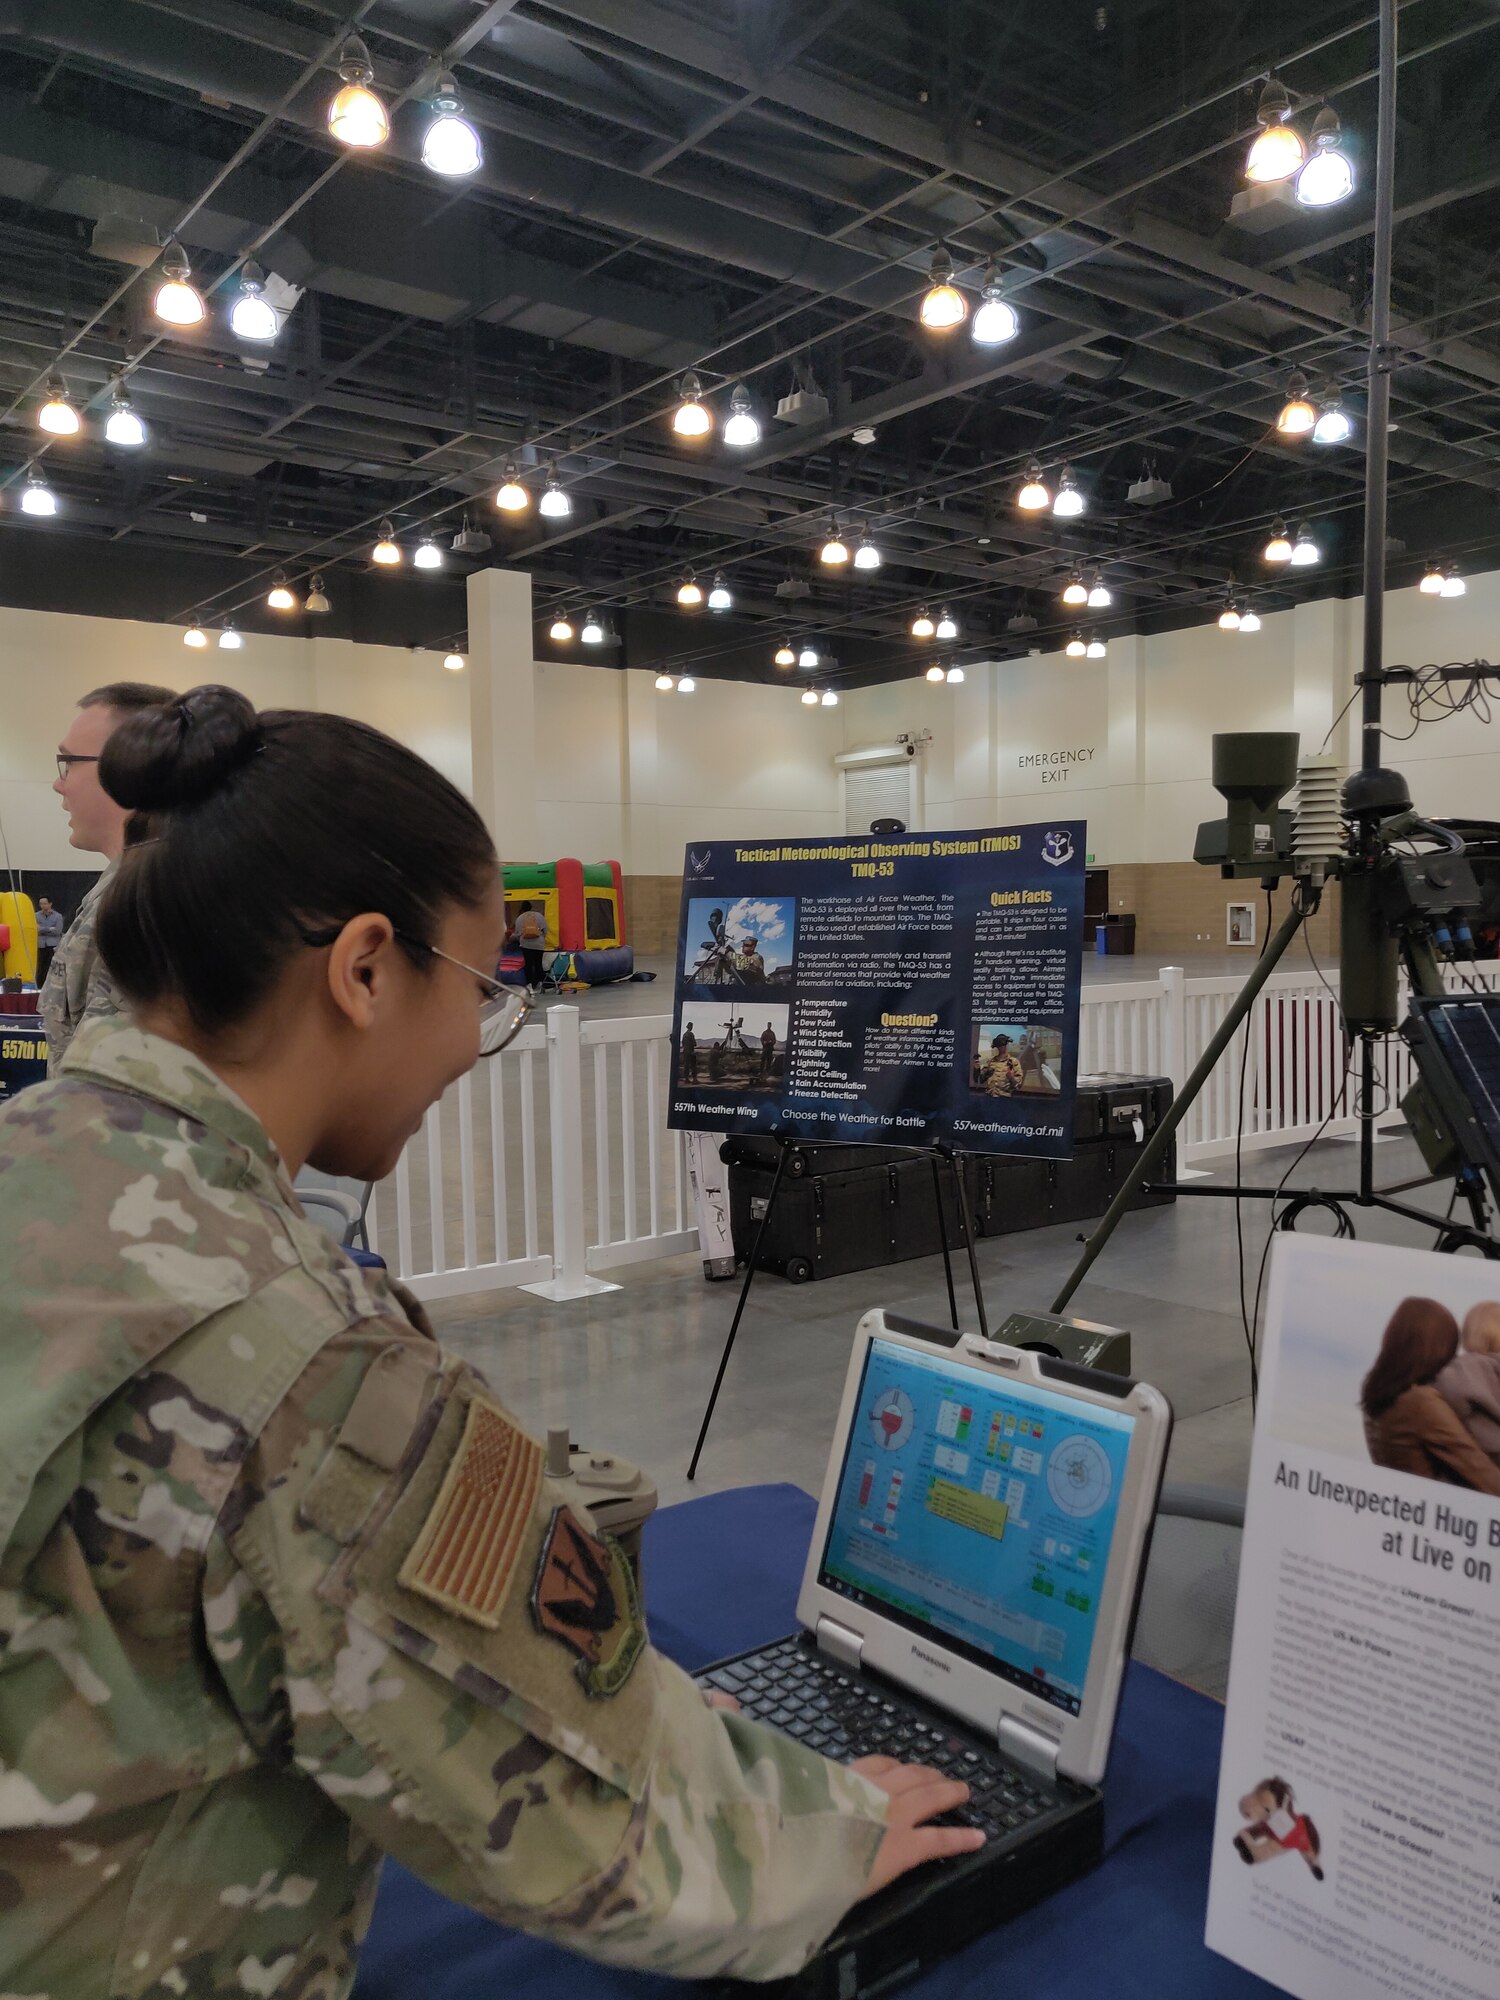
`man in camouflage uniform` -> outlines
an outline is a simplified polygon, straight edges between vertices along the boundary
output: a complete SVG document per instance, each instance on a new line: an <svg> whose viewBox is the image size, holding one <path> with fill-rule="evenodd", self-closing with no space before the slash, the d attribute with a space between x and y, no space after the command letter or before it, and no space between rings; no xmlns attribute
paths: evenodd
<svg viewBox="0 0 1500 2000"><path fill-rule="evenodd" d="M1020 1092L1024 1080L1021 1061L1010 1045L1011 1037L1002 1033L992 1037L991 1052L981 1066L980 1079L987 1094L994 1096L1010 1096Z"/></svg>
<svg viewBox="0 0 1500 2000"><path fill-rule="evenodd" d="M604 1959L669 1972L774 1977L796 1970L863 1889L887 1824L887 1800L872 1782L745 1718L709 1708L690 1680L648 1646L628 1565L544 1477L541 1454L470 1368L442 1354L417 1306L379 1275L361 1272L300 1212L281 1157L252 1113L195 1055L116 1019L83 1027L58 1078L23 1094L0 1117L0 1176L9 1220L0 1255L0 1992L73 2000L343 1996L369 1915L382 1849L471 1906Z"/></svg>
<svg viewBox="0 0 1500 2000"><path fill-rule="evenodd" d="M106 868L83 897L74 920L55 949L38 1005L47 1033L49 1075L55 1073L82 1019L122 1012L122 1002L94 944L94 924L98 904L122 851L128 813L105 793L98 779L98 757L109 737L126 715L173 698L171 689L150 684L122 682L101 687L84 696L57 751L58 775L52 786L68 810L70 845L106 857Z"/></svg>

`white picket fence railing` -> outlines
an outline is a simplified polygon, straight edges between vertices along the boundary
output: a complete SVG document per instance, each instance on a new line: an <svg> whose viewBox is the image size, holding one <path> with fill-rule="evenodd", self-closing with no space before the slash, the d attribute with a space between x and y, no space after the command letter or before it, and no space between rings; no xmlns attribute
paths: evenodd
<svg viewBox="0 0 1500 2000"><path fill-rule="evenodd" d="M613 1268L693 1251L699 1242L688 1190L684 1135L666 1128L671 1014L582 1021L577 1007L557 1004L498 1056L480 1064L435 1105L370 1204L371 1243L420 1298L439 1298L527 1285L554 1299L582 1296ZM1178 1163L1189 1167L1241 1147L1245 1152L1356 1131L1355 1078L1347 1078L1334 974L1274 973L1179 1130ZM1155 979L1086 986L1080 1020L1079 1071L1163 1075L1182 1085L1243 984L1236 976L1190 978L1170 965ZM1399 1122L1399 1100L1413 1078L1406 1046L1394 1035L1378 1048L1377 1084L1382 1122ZM1471 982L1500 991L1500 965L1468 968Z"/></svg>

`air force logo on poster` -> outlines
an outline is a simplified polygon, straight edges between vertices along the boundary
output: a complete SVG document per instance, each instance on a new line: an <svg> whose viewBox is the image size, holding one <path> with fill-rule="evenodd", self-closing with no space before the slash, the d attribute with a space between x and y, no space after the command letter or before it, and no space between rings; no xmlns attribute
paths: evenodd
<svg viewBox="0 0 1500 2000"><path fill-rule="evenodd" d="M1071 1151L1082 942L1084 826L1074 822L966 832L688 847L678 942L670 1124L684 1128L921 1145L943 1141L965 1150L1066 1157Z"/></svg>

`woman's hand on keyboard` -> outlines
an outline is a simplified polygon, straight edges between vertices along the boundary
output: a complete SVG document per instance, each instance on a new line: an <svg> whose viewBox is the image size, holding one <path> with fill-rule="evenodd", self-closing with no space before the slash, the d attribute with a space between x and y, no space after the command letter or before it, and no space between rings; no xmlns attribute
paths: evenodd
<svg viewBox="0 0 1500 2000"><path fill-rule="evenodd" d="M904 1764L885 1756L866 1756L850 1766L886 1794L889 1802L887 1827L863 1894L871 1896L916 1866L971 1852L984 1845L984 1835L975 1827L927 1825L929 1820L962 1807L970 1797L967 1785L926 1766Z"/></svg>

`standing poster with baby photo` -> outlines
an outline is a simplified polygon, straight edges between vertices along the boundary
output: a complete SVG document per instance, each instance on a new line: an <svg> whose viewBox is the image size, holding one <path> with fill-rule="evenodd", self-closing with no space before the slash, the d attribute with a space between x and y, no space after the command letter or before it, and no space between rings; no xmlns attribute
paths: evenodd
<svg viewBox="0 0 1500 2000"><path fill-rule="evenodd" d="M1500 1990L1500 1263L1393 1247L1279 1236L1273 1254L1216 1815L1207 1934L1209 1946L1303 2000L1492 2000Z"/></svg>

